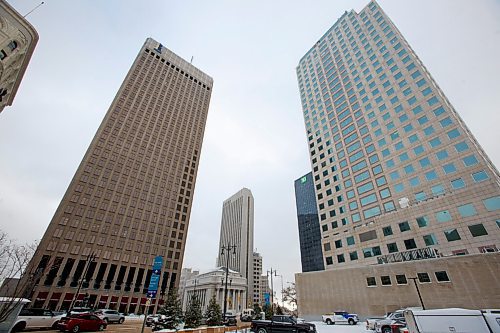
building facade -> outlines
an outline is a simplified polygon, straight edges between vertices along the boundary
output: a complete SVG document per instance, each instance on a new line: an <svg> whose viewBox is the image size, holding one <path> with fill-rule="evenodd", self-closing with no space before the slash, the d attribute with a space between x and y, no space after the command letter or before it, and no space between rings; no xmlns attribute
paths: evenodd
<svg viewBox="0 0 500 333"><path fill-rule="evenodd" d="M299 237L301 257L302 272L317 271L324 270L324 262L323 264L321 233L317 208L316 196L314 188L314 182L311 172L296 180L294 184L298 223Z"/></svg>
<svg viewBox="0 0 500 333"><path fill-rule="evenodd" d="M162 255L164 259L157 299L161 301L169 289L178 287L201 149L213 82L210 77L149 37L142 47L95 135L64 196L51 221L27 270L33 288L26 292L33 301L33 306L54 309L67 309L75 298L79 304L87 292L89 296L88 304L101 308L115 308L123 312L136 313L146 301L145 296L151 275L154 256ZM82 288L79 295L75 295L80 283Z"/></svg>
<svg viewBox="0 0 500 333"><path fill-rule="evenodd" d="M346 12L314 45L300 61L296 68L306 129L321 228L323 257L325 269L363 268L369 265L405 262L409 269L420 259L435 260L456 255L472 255L498 251L500 244L500 178L497 170L430 74L394 24L375 1L371 1L359 14L354 11ZM304 282L309 275L305 275L297 280ZM304 291L298 282L298 292Z"/></svg>
<svg viewBox="0 0 500 333"><path fill-rule="evenodd" d="M181 302L182 306L184 306L183 303L185 290L187 283L187 281L192 279L199 275L199 271L195 270L193 270L190 268L182 268L179 281L178 292L179 298Z"/></svg>
<svg viewBox="0 0 500 333"><path fill-rule="evenodd" d="M15 96L33 53L39 38L38 34L34 27L20 14L4 0L0 0L0 114L6 106L12 105Z"/></svg>
<svg viewBox="0 0 500 333"><path fill-rule="evenodd" d="M219 253L217 261L218 266L225 267L227 262L229 268L240 273L248 281L248 289L246 295L253 295L253 248L254 226L254 199L250 189L244 188L223 202L220 238ZM222 248L224 247L236 245L235 250L227 251ZM245 304L251 304L252 299L250 298L245 300Z"/></svg>
<svg viewBox="0 0 500 333"><path fill-rule="evenodd" d="M247 304L248 308L253 308L254 303L255 304L259 304L259 306L262 302L260 288L261 290L261 285L260 281L262 274L262 268L263 260L262 256L258 253L254 252L253 255L253 292L252 296L251 303Z"/></svg>
<svg viewBox="0 0 500 333"><path fill-rule="evenodd" d="M266 299L268 299L270 305L270 295L271 291L269 283L269 279L267 275L262 275L260 279L260 295L261 303L259 304L262 308L266 303ZM267 293L267 298L266 296Z"/></svg>
<svg viewBox="0 0 500 333"><path fill-rule="evenodd" d="M223 311L224 307L224 297L225 291L226 267L220 267L211 271L200 274L188 280L186 284L183 302L183 311L186 311L193 294L200 300L202 311L204 314L211 298L215 295L216 300ZM227 311L234 314L239 313L245 308L245 304L247 288L247 280L238 272L229 269L228 273L227 292L227 301L226 303Z"/></svg>

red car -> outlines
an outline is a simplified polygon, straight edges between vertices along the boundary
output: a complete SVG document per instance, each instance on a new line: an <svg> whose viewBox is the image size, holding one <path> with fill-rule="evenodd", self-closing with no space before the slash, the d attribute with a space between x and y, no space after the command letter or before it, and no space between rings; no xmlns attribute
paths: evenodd
<svg viewBox="0 0 500 333"><path fill-rule="evenodd" d="M66 317L61 318L58 324L58 329L63 332L67 331L75 333L82 331L101 331L105 329L107 325L106 321L101 319L95 315L90 313L80 313L78 314L72 314Z"/></svg>

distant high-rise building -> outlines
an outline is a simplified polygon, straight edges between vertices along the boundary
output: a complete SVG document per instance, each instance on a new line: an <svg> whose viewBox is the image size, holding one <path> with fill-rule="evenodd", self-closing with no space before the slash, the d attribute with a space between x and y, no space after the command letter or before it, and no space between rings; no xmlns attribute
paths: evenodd
<svg viewBox="0 0 500 333"><path fill-rule="evenodd" d="M227 256L229 255L229 268L238 272L247 279L248 287L247 295L253 295L253 247L254 225L254 199L250 190L246 188L245 187L223 202L219 251L218 266L226 267ZM222 251L223 247L231 246L236 245L234 252ZM247 299L244 304L249 304Z"/></svg>
<svg viewBox="0 0 500 333"><path fill-rule="evenodd" d="M397 280L399 294L413 287L405 282L408 277L418 275L421 283L432 283L425 288L432 291L434 307L464 306L485 307L494 306L494 299L487 293L463 297L464 302L444 295L434 280L450 282L447 289L453 288L457 294L464 292L457 282L469 279L471 285L482 284L472 280L476 274L462 270L452 272L463 276L449 276L445 263L454 255L472 254L483 257L483 267L487 267L487 260L495 260L493 256L479 255L486 252L497 252L500 247L500 177L498 171L403 36L375 1L371 1L360 13L346 11L301 59L296 69L301 98L321 228L323 259L327 271L297 275L298 294L306 298L321 281L332 281L343 286L352 283L352 288L337 288L321 298L302 299L301 307L306 313L314 308L319 314L328 308L345 307L366 315L365 309L382 313L395 309L383 308L380 304L396 304L383 298L395 295L386 288L371 288L364 293L369 299L358 298L360 288L395 285ZM394 275L378 276L377 271L382 272L381 266L368 265L394 263ZM353 275L366 277L366 285L355 285ZM340 300L352 300L351 304L337 304ZM405 302L418 303L413 296ZM466 303L473 299L483 303Z"/></svg>
<svg viewBox="0 0 500 333"><path fill-rule="evenodd" d="M261 302L259 304L262 308L265 304L266 298L266 294L270 296L271 291L269 283L269 279L267 275L262 275L260 279L260 300ZM270 303L270 299L269 297L269 301Z"/></svg>
<svg viewBox="0 0 500 333"><path fill-rule="evenodd" d="M192 279L199 275L201 273L197 270L193 270L190 268L182 268L179 281L178 292L179 297L182 305L184 306L183 302L184 300L184 296L187 283L187 281Z"/></svg>
<svg viewBox="0 0 500 333"><path fill-rule="evenodd" d="M311 172L295 181L295 195L297 211L298 224L300 248L301 256L302 272L317 271L324 270L322 251L321 233L317 208L316 196L314 189L314 183Z"/></svg>
<svg viewBox="0 0 500 333"><path fill-rule="evenodd" d="M254 304L261 304L261 298L260 287L261 289L260 281L262 274L262 268L263 260L262 256L258 253L254 252L253 255L253 293L251 301L248 305L247 303L248 308L252 308Z"/></svg>
<svg viewBox="0 0 500 333"><path fill-rule="evenodd" d="M0 98L0 114L5 107L11 105L24 75L39 38L38 34L34 27L19 13L14 9L4 0L0 0Z"/></svg>
<svg viewBox="0 0 500 333"><path fill-rule="evenodd" d="M33 301L33 306L54 309L68 309L82 279L83 285L77 299L79 304L85 293L89 294L89 305L118 309L125 312L137 312L146 301L145 297L152 271L152 263L155 256L162 255L164 259L157 299L170 289L178 286L203 138L213 82L210 77L157 42L147 38L103 120L48 227L28 268L27 277L34 279L30 297ZM96 259L88 261L93 253Z"/></svg>

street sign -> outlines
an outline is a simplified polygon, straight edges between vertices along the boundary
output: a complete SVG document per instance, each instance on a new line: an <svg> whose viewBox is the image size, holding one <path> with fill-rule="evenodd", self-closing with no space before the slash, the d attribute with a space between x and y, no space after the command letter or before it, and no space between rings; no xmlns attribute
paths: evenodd
<svg viewBox="0 0 500 333"><path fill-rule="evenodd" d="M151 277L149 283L147 294L148 299L155 298L157 293L159 281L160 279L161 270L163 265L163 257L161 256L157 256L154 260Z"/></svg>

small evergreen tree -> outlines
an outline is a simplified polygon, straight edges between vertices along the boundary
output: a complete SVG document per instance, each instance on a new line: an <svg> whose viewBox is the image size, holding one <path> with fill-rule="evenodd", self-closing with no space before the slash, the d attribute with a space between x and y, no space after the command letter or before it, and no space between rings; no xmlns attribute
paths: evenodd
<svg viewBox="0 0 500 333"><path fill-rule="evenodd" d="M270 320L272 318L273 314L272 308L270 304L265 304L262 309L265 314L266 320Z"/></svg>
<svg viewBox="0 0 500 333"><path fill-rule="evenodd" d="M174 329L182 322L183 316L180 300L177 292L173 288L169 290L169 291L165 305L158 310L158 314L166 316L165 324L166 328L170 329Z"/></svg>
<svg viewBox="0 0 500 333"><path fill-rule="evenodd" d="M200 301L199 301L197 296L193 294L190 299L190 301L186 310L184 318L185 320L185 328L196 328L200 326L201 324L202 314Z"/></svg>
<svg viewBox="0 0 500 333"><path fill-rule="evenodd" d="M278 304L277 303L275 310L276 315L284 315L284 313L282 307Z"/></svg>
<svg viewBox="0 0 500 333"><path fill-rule="evenodd" d="M254 319L261 319L260 316L260 312L261 314L262 310L258 303L255 303L253 308L254 314Z"/></svg>
<svg viewBox="0 0 500 333"><path fill-rule="evenodd" d="M207 325L210 326L218 326L222 324L222 318L221 311L222 311L220 306L216 301L215 295L213 295L209 302L209 304L205 313L205 317L207 318Z"/></svg>

